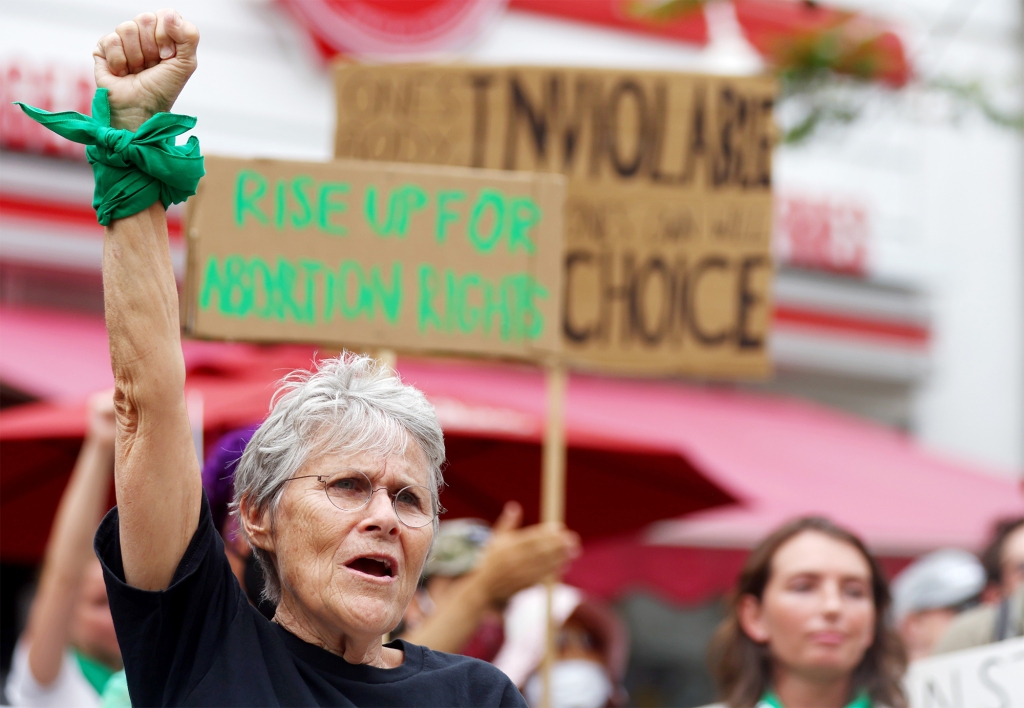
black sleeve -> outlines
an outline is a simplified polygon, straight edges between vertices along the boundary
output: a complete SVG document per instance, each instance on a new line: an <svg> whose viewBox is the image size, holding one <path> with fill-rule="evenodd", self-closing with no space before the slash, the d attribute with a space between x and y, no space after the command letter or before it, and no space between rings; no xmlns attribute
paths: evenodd
<svg viewBox="0 0 1024 708"><path fill-rule="evenodd" d="M109 602L133 704L139 706L171 705L180 703L208 672L232 621L247 601L230 568L219 533L214 528L208 502L204 492L198 527L167 589L160 591L145 591L126 585L120 546L118 509L111 510L101 523L95 538L95 549L103 567Z"/></svg>
<svg viewBox="0 0 1024 708"><path fill-rule="evenodd" d="M510 679L506 679L507 683L501 699L501 708L529 708L524 696Z"/></svg>

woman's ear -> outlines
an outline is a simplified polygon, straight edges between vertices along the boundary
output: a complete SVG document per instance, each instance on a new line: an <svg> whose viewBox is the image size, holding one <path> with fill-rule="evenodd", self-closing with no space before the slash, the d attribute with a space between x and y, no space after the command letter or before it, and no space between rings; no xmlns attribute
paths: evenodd
<svg viewBox="0 0 1024 708"><path fill-rule="evenodd" d="M249 497L243 497L239 503L239 520L251 545L255 547L270 553L274 552L274 541L272 531L271 515L269 507L261 511L253 504L249 504Z"/></svg>
<svg viewBox="0 0 1024 708"><path fill-rule="evenodd" d="M740 598L737 609L737 617L741 628L748 637L756 643L763 644L769 642L770 634L764 620L762 603L754 595L746 594Z"/></svg>

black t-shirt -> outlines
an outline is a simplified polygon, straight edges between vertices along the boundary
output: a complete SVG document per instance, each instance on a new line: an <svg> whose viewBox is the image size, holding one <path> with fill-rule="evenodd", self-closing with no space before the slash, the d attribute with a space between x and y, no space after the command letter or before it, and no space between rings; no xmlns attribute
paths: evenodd
<svg viewBox="0 0 1024 708"><path fill-rule="evenodd" d="M116 507L101 522L94 544L103 566L112 615L124 662L130 694L134 706L181 705L210 706L516 706L526 708L525 700L510 680L494 666L472 658L441 653L399 640L387 645L404 651L404 663L393 670L349 664L343 658L306 642L268 620L250 605L231 571L204 494L199 525L166 591L144 591L125 584Z"/></svg>

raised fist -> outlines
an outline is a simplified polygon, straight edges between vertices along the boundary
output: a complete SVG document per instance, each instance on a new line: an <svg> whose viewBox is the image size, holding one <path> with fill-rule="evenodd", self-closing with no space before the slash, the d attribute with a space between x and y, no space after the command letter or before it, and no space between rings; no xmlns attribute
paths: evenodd
<svg viewBox="0 0 1024 708"><path fill-rule="evenodd" d="M188 79L197 67L196 51L200 34L194 25L185 21L175 10L163 9L155 13L144 13L117 26L116 30L100 39L94 52L96 86L108 89L112 127L134 131L154 113L169 111Z"/></svg>
<svg viewBox="0 0 1024 708"><path fill-rule="evenodd" d="M88 401L88 423L87 436L102 444L112 448L114 444L115 432L115 414L113 398L114 390L110 389L93 394Z"/></svg>

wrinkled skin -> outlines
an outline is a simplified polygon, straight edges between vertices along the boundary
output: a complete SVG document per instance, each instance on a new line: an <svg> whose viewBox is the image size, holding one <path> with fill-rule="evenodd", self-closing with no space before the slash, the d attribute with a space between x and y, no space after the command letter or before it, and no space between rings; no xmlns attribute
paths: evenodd
<svg viewBox="0 0 1024 708"><path fill-rule="evenodd" d="M275 620L298 637L344 657L348 662L390 667L402 664L402 652L382 647L381 636L397 626L413 596L433 538L431 524L414 530L399 522L389 497L378 490L368 504L358 511L340 511L329 502L322 485L316 479L296 479L287 483L272 520L269 512L259 515L243 504L243 520L252 543L272 554L281 580L282 596ZM370 478L375 490L385 486L392 494L409 484L428 485L429 467L419 446L409 441L405 455L380 459L367 454L327 455L309 461L295 476L329 474L343 468L358 469ZM370 555L385 555L397 562L391 578L373 578L347 567L355 558Z"/></svg>

